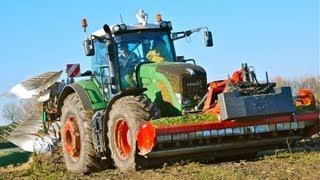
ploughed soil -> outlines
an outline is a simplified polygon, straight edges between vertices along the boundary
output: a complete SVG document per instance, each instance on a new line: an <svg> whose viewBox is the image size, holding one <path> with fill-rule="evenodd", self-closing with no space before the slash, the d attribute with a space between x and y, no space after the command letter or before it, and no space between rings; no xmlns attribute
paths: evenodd
<svg viewBox="0 0 320 180"><path fill-rule="evenodd" d="M320 133L310 138L299 142L293 146L286 149L262 152L253 158L239 158L207 162L182 161L169 164L162 164L161 166L149 168L132 172L123 173L116 169L108 169L102 172L85 175L81 174L71 173L66 170L59 148L51 155L44 156L32 155L28 162L21 165L9 166L0 168L0 179L75 179L163 179L320 179Z"/></svg>

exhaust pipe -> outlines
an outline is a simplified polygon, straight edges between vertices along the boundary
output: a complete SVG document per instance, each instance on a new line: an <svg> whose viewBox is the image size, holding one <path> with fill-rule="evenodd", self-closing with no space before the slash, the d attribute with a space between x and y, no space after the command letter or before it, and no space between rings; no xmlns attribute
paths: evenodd
<svg viewBox="0 0 320 180"><path fill-rule="evenodd" d="M110 28L106 23L103 27L104 30L106 34L106 39L107 39L106 43L107 51L107 59L109 66L109 74L111 78L111 90L112 94L115 94L120 91L120 80L119 73L115 72L118 70L118 66L117 57L116 43L113 38L112 35Z"/></svg>

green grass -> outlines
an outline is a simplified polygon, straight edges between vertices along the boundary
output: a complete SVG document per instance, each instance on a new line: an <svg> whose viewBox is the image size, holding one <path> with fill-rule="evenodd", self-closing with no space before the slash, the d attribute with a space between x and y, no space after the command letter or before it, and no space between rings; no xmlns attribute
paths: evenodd
<svg viewBox="0 0 320 180"><path fill-rule="evenodd" d="M299 153L282 153L271 156L267 156L252 160L242 160L212 163L185 162L177 163L170 165L165 164L164 166L155 169L151 168L134 172L123 173L116 169L108 169L102 172L86 175L69 172L64 168L64 164L51 162L47 163L43 157L34 157L34 161L28 169L23 171L17 171L6 176L8 178L18 178L45 179L147 179L157 180L168 179L319 179L320 159L319 152L301 152Z"/></svg>
<svg viewBox="0 0 320 180"><path fill-rule="evenodd" d="M0 167L5 167L9 165L18 165L22 163L27 162L31 154L32 153L26 152L25 152L22 150L13 150L9 151L6 151L0 152ZM12 143L0 138L0 150L3 149L12 148L16 148L17 146ZM7 126L0 126L0 136L4 134L6 132L3 130L9 130L9 127Z"/></svg>
<svg viewBox="0 0 320 180"><path fill-rule="evenodd" d="M0 141L0 149L13 148L17 147L17 146L10 142L4 141Z"/></svg>
<svg viewBox="0 0 320 180"><path fill-rule="evenodd" d="M0 126L0 133L1 135L4 131L5 130L9 130L9 127L7 126Z"/></svg>
<svg viewBox="0 0 320 180"><path fill-rule="evenodd" d="M13 148L17 147L17 146L13 144L10 142L9 142L2 138L2 134L3 135L5 134L5 130L9 131L9 127L7 126L0 126L0 149Z"/></svg>
<svg viewBox="0 0 320 180"><path fill-rule="evenodd" d="M307 106L305 106L295 107L295 111L297 114L301 114L313 112L318 112L320 111L320 107L316 107L316 108L311 105Z"/></svg>
<svg viewBox="0 0 320 180"><path fill-rule="evenodd" d="M180 116L174 117L167 117L154 120L150 121L152 125L153 125L156 127L169 127L178 125L195 124L201 124L213 122L217 122L218 121L218 117L214 115L208 114L193 114L191 115Z"/></svg>
<svg viewBox="0 0 320 180"><path fill-rule="evenodd" d="M0 140L2 140L1 136L2 138L2 134L3 136L5 134L5 130L9 131L9 126L0 126Z"/></svg>
<svg viewBox="0 0 320 180"><path fill-rule="evenodd" d="M27 162L31 155L31 153L29 152L25 152L21 150L17 150L19 151L12 151L4 152L0 152L0 167L5 167L9 165L18 165L22 163Z"/></svg>

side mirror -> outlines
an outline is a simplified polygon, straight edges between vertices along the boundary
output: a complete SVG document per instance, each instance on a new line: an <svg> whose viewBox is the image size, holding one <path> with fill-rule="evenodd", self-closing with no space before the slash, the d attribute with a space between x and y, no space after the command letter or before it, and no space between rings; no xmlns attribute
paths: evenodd
<svg viewBox="0 0 320 180"><path fill-rule="evenodd" d="M86 39L85 41L84 39L83 46L84 44L85 55L88 56L93 56L95 54L94 50L94 46L92 40L90 39Z"/></svg>
<svg viewBox="0 0 320 180"><path fill-rule="evenodd" d="M213 45L213 40L211 31L205 31L204 34L204 38L206 47L212 47Z"/></svg>

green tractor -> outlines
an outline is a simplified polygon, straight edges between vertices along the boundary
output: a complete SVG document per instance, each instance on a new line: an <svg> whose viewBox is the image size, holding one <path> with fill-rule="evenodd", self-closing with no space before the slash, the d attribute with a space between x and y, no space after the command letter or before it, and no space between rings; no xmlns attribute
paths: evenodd
<svg viewBox="0 0 320 180"><path fill-rule="evenodd" d="M206 90L207 83L205 70L197 65L184 63L191 60L184 60L178 63L173 41L182 38L202 29L200 28L184 32L172 33L171 21L160 21L156 24L140 23L134 25L118 24L111 27L105 24L103 28L94 33L84 41L85 54L92 57L92 70L90 79L81 80L66 86L60 94L57 109L61 123L61 137L64 156L67 167L70 171L83 172L98 170L105 163L110 163L112 158L116 166L123 170L134 168L136 152L136 137L141 124L147 121L164 116L180 116L186 111L190 111L196 106ZM161 41L164 45L167 56L162 62L156 63L147 58L148 52L156 48L157 41ZM126 46L127 54L135 54L135 62L125 66L123 62L129 59L120 60L122 47ZM212 39L210 31L205 31L206 45L212 47ZM86 20L82 20L82 26L86 32Z"/></svg>
<svg viewBox="0 0 320 180"><path fill-rule="evenodd" d="M61 139L62 149L67 169L74 172L87 173L101 170L114 165L122 171L134 170L139 159L147 160L169 158L180 156L187 158L195 154L208 158L222 153L222 155L253 152L275 144L280 144L290 138L295 140L314 133L319 132L319 113L315 111L313 94L307 90L302 91L294 100L289 87L275 88L275 83L259 83L255 74L247 64L243 64L241 70L237 71L226 80L207 82L206 71L201 67L196 65L194 59L184 59L176 55L174 41L189 36L193 33L205 29L204 35L205 45L210 48L213 44L211 32L205 27L179 32L172 32L172 26L170 21L163 21L158 14L156 24L147 23L145 13L141 10L137 16L139 23L132 25L122 23L111 26L105 25L99 30L86 37L84 41L85 55L91 57L92 70L80 75L89 77L74 82L74 77L78 76L79 72L77 65L66 66L69 77L66 85L56 82L61 72L43 74L20 84L27 90L37 89L38 101L42 102L42 122L48 135L53 130L55 139ZM23 140L16 137L11 137L11 141L23 147L28 146L20 141L26 141L26 135ZM309 111L301 113L296 112L297 108L305 108ZM81 23L85 33L87 25L85 18ZM35 149L35 138L28 149ZM20 125L32 129L29 122ZM18 136L17 131L12 133Z"/></svg>

